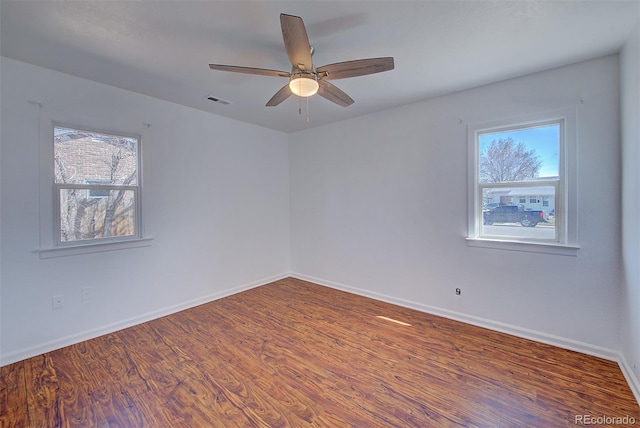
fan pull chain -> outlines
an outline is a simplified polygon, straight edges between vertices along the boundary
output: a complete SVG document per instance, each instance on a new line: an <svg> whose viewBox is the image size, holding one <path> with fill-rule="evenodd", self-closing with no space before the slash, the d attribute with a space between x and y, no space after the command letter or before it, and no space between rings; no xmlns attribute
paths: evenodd
<svg viewBox="0 0 640 428"><path fill-rule="evenodd" d="M311 97L303 97L299 96L299 115L302 115L302 99L305 98L306 100L306 122L309 123L310 123L309 107L309 98Z"/></svg>
<svg viewBox="0 0 640 428"><path fill-rule="evenodd" d="M302 97L299 96L299 115L302 115ZM301 79L297 79L297 83L299 84L299 93L303 92L302 91L302 81Z"/></svg>

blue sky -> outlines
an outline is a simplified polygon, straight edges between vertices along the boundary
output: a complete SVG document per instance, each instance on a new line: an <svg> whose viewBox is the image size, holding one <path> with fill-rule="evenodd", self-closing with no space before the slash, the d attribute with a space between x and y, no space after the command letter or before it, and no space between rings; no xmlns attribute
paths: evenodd
<svg viewBox="0 0 640 428"><path fill-rule="evenodd" d="M510 137L517 143L521 142L525 144L528 150L534 150L542 162L541 168L539 172L540 177L559 176L559 140L560 126L555 124L538 127L482 134L479 136L480 152L483 152L490 145L492 140L505 139Z"/></svg>

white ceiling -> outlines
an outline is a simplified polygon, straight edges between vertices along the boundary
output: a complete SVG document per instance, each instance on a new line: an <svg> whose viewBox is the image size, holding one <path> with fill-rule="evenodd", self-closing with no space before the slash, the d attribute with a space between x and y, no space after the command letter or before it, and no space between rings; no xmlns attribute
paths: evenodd
<svg viewBox="0 0 640 428"><path fill-rule="evenodd" d="M266 1L2 1L0 5L0 46L4 56L247 122L286 132L293 132L429 98L596 57L619 51L640 16L640 0L614 1ZM314 66L360 58L391 56L395 57L395 71L331 82L355 99L353 106L343 108L317 96L309 99L310 122L306 123L306 102L299 116L299 98L293 96L277 107L264 107L268 99L287 82L284 78L237 74L209 70L208 63L229 64L291 71L283 45L279 19L280 12L303 17L311 44L315 47ZM231 101L229 105L215 104L205 98L209 95Z"/></svg>

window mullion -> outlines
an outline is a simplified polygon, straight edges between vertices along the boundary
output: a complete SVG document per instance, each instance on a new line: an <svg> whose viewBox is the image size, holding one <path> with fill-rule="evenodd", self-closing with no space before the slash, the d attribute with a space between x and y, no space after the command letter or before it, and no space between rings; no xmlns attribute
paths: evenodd
<svg viewBox="0 0 640 428"><path fill-rule="evenodd" d="M134 190L138 189L138 186L124 185L101 185L83 184L79 184L57 183L53 185L59 189L78 189L82 190L86 189L109 190Z"/></svg>

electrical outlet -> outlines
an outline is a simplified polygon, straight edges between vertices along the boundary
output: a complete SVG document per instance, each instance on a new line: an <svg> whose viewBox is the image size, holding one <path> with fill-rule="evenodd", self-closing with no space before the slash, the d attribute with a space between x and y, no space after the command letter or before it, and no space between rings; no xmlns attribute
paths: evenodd
<svg viewBox="0 0 640 428"><path fill-rule="evenodd" d="M455 290L455 294L457 295L461 295L461 290L460 288L456 288Z"/></svg>
<svg viewBox="0 0 640 428"><path fill-rule="evenodd" d="M92 299L92 287L82 287L81 290L81 300L88 300Z"/></svg>
<svg viewBox="0 0 640 428"><path fill-rule="evenodd" d="M52 297L52 309L61 309L63 306L63 295L56 295Z"/></svg>

